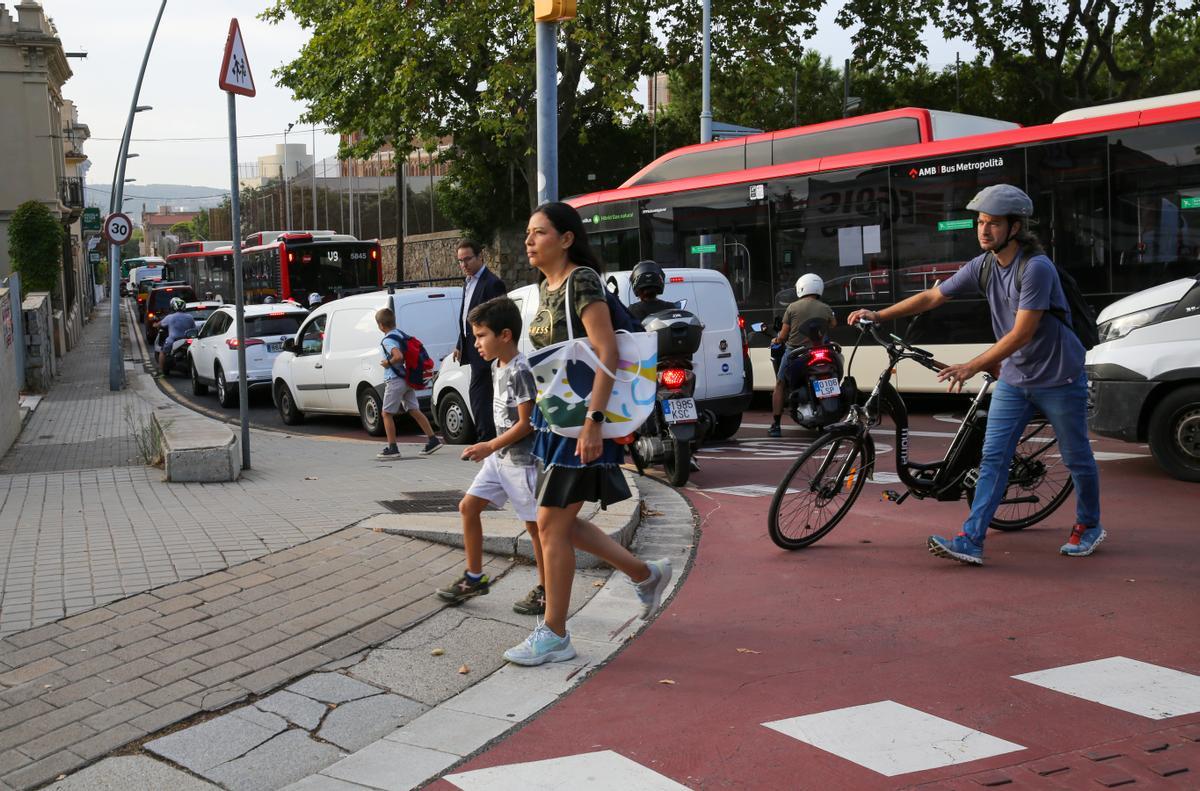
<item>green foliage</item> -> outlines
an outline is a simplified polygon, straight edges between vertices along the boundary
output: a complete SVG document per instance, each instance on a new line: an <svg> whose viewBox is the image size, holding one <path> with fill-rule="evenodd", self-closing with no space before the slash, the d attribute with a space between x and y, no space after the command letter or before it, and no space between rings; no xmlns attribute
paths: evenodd
<svg viewBox="0 0 1200 791"><path fill-rule="evenodd" d="M182 241L189 241L192 237L192 227L191 222L176 222L169 229L169 233L176 236Z"/></svg>
<svg viewBox="0 0 1200 791"><path fill-rule="evenodd" d="M139 227L135 227L132 232L131 238L121 247L121 259L126 260L130 258L138 257L141 255L140 248L140 244L144 237L143 230Z"/></svg>
<svg viewBox="0 0 1200 791"><path fill-rule="evenodd" d="M14 270L22 276L22 288L27 292L38 291L54 291L58 283L62 266L62 249L65 231L58 218L42 203L31 200L21 204L14 212L9 223L9 253Z"/></svg>
<svg viewBox="0 0 1200 791"><path fill-rule="evenodd" d="M208 241L211 237L209 214L209 210L201 210L193 220L189 224L189 230L190 238L194 240Z"/></svg>

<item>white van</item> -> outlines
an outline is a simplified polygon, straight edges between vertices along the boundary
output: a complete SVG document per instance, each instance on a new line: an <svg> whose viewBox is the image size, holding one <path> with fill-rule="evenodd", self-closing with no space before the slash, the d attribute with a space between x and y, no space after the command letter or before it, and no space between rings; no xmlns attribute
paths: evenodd
<svg viewBox="0 0 1200 791"><path fill-rule="evenodd" d="M1087 353L1086 362L1090 397L1089 428L1097 434L1133 442L1147 442L1155 459L1170 475L1182 480L1200 482L1200 274L1147 289L1112 303L1102 311L1097 320L1101 342Z"/></svg>
<svg viewBox="0 0 1200 791"><path fill-rule="evenodd" d="M315 413L359 415L364 429L374 437L384 433L381 417L384 371L380 364L382 335L373 317L379 309L390 306L397 315L397 328L421 340L434 363L452 353L457 341L457 325L462 299L461 286L439 288L413 288L352 295L320 305L307 318L294 337L286 342L272 369L272 397L285 424L301 423L305 413ZM417 392L422 408L428 408L430 389Z"/></svg>
<svg viewBox="0 0 1200 791"><path fill-rule="evenodd" d="M682 308L698 316L705 327L701 348L694 356L697 407L716 414L716 421L708 437L719 440L731 438L740 428L743 413L752 398L752 372L734 294L728 280L718 271L690 268L664 269L667 282L662 299L680 303ZM433 387L433 410L447 443L460 444L472 441L474 434L469 408L470 367L445 359ZM524 329L528 327L538 308L538 287L531 285L510 291L508 296L520 305ZM605 274L604 279L626 305L636 301L630 290L630 271ZM527 333L522 331L518 345L521 352L528 355L532 350Z"/></svg>

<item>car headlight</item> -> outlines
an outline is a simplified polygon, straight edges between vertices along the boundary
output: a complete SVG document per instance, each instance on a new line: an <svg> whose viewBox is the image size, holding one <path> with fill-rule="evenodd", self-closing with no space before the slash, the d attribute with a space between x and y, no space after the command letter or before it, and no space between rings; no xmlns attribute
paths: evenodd
<svg viewBox="0 0 1200 791"><path fill-rule="evenodd" d="M1098 327L1099 341L1103 343L1124 337L1134 330L1153 323L1159 319L1176 304L1174 302L1158 306L1117 317L1102 323Z"/></svg>

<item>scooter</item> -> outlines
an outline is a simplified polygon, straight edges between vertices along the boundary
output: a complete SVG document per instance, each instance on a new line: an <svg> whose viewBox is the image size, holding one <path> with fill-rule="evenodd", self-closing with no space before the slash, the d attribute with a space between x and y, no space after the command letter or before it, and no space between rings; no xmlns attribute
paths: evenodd
<svg viewBox="0 0 1200 791"><path fill-rule="evenodd" d="M845 376L845 365L840 346L827 338L828 324L815 318L801 328L809 343L786 361L785 380L788 386L785 402L787 410L794 422L806 429L820 431L844 418L850 406L857 399L857 389L853 378Z"/></svg>
<svg viewBox="0 0 1200 791"><path fill-rule="evenodd" d="M675 309L650 315L641 322L645 330L656 333L658 341L657 389L654 410L635 434L630 449L632 459L640 474L649 466L661 463L672 486L685 486L691 473L696 467L693 454L715 423L715 417L711 412L698 410L694 397L696 382L692 357L700 347L704 326L695 315L685 310Z"/></svg>
<svg viewBox="0 0 1200 791"><path fill-rule="evenodd" d="M188 357L188 350L197 334L197 329L192 329L184 337L176 340L170 350L165 350L164 367L161 373L165 376L176 370L187 373L189 364ZM160 328L157 335L155 347L161 349L167 337L167 332L165 328Z"/></svg>

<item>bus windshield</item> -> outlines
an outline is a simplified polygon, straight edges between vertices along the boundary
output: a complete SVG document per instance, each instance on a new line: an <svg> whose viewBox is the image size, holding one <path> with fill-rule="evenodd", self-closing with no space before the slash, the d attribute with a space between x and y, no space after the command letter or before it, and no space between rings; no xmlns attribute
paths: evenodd
<svg viewBox="0 0 1200 791"><path fill-rule="evenodd" d="M323 295L335 294L338 289L351 289L380 285L380 265L378 259L372 257L372 251L378 248L372 242L336 242L331 243L288 244L288 277L293 297L300 299L314 292Z"/></svg>

